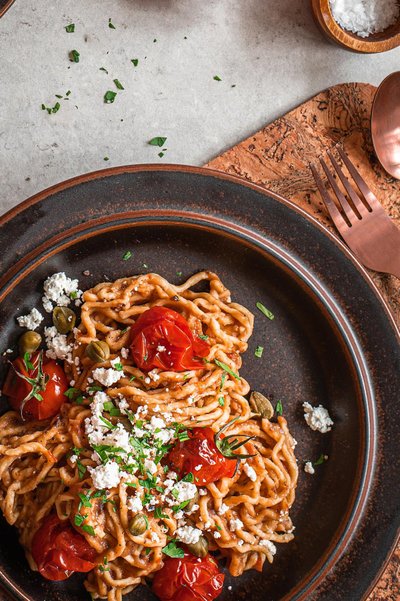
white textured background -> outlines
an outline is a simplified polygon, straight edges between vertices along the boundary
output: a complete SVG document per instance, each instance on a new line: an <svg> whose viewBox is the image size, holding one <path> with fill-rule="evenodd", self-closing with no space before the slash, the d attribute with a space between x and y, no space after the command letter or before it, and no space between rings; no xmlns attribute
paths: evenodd
<svg viewBox="0 0 400 601"><path fill-rule="evenodd" d="M7 210L22 200L48 186L81 173L113 165L161 161L191 164L201 164L327 86L346 81L362 81L377 84L389 73L399 68L400 49L381 55L364 56L353 54L329 44L314 26L308 0L17 0L0 22L0 212ZM49 115L41 109L41 103L54 106L56 94L63 94L71 89L70 101L62 101L59 113ZM114 90L113 78L118 78L125 87L110 106L103 103L103 95L109 89ZM155 135L167 136L167 151L161 160L157 155L159 150L146 142ZM79 64L70 63L67 53L75 48L82 54ZM76 25L75 34L67 34L63 27L72 21ZM139 58L138 68L133 67L130 58ZM115 31L108 27L109 16L115 25ZM222 82L213 81L213 75L220 75ZM109 76L98 69L103 66L109 71Z"/></svg>

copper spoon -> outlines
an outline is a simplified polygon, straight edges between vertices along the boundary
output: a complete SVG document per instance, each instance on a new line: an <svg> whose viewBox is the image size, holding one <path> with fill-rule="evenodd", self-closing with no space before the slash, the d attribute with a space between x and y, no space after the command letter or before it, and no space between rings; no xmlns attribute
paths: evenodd
<svg viewBox="0 0 400 601"><path fill-rule="evenodd" d="M388 76L380 85L374 98L371 117L371 131L372 139L376 155L381 164L387 172L395 178L400 180L400 70Z"/></svg>

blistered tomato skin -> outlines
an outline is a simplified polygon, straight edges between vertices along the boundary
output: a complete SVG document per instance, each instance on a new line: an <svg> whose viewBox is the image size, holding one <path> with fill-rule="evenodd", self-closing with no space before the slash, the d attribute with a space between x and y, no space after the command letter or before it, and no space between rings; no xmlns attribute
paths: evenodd
<svg viewBox="0 0 400 601"><path fill-rule="evenodd" d="M199 558L185 551L184 558L172 558L168 557L165 559L163 568L155 574L152 589L161 601L212 601L218 597L222 591L225 576L220 571L214 559L209 555L203 558Z"/></svg>
<svg viewBox="0 0 400 601"><path fill-rule="evenodd" d="M189 439L182 442L177 442L175 446L171 449L165 460L172 470L177 472L180 478L190 473L194 474L196 485L200 486L209 484L218 480L224 477L233 477L238 460L225 457L217 448L214 441L214 431L210 428L195 428L188 432ZM196 469L200 465L200 469Z"/></svg>
<svg viewBox="0 0 400 601"><path fill-rule="evenodd" d="M142 370L149 371L155 368L171 371L180 371L203 368L204 364L201 359L208 355L210 348L209 344L195 333L190 330L188 323L184 317L175 311L161 306L155 306L141 314L137 321L131 328L131 354L134 362Z"/></svg>
<svg viewBox="0 0 400 601"><path fill-rule="evenodd" d="M39 351L30 356L29 362L33 367L27 367L24 359L20 357L12 362L3 387L3 392L8 398L10 404L13 409L20 412L24 420L41 420L51 418L58 414L62 404L66 401L65 393L68 388L68 380L61 366L55 361L44 357L40 373ZM33 385L26 378L33 380L42 380L43 385L36 388L37 395L33 397Z"/></svg>
<svg viewBox="0 0 400 601"><path fill-rule="evenodd" d="M42 525L33 537L31 550L32 556L37 565L39 572L44 578L54 581L61 581L66 579L74 572L88 572L95 567L96 552L89 544L84 537L75 531L68 521L61 521L56 514L52 514L47 517Z"/></svg>

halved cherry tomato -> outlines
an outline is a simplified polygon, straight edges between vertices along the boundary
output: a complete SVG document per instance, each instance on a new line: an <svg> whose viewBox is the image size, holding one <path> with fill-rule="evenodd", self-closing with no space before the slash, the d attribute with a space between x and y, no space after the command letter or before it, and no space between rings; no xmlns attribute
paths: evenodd
<svg viewBox="0 0 400 601"><path fill-rule="evenodd" d="M198 485L205 485L216 481L224 477L231 477L234 475L238 459L225 457L218 449L214 441L214 431L210 428L195 428L192 430L188 431L189 440L178 442L170 451L166 457L165 461L171 469L177 472L180 478L189 473L193 473L195 477L195 483Z"/></svg>
<svg viewBox="0 0 400 601"><path fill-rule="evenodd" d="M84 537L75 531L68 521L61 521L56 514L50 514L45 521L33 537L32 544L31 553L41 575L48 580L59 581L67 579L74 572L88 572L95 567L94 561L96 556L96 552L89 544Z"/></svg>
<svg viewBox="0 0 400 601"><path fill-rule="evenodd" d="M200 369L204 366L203 362L195 359L195 357L203 358L208 355L210 348L209 344L203 340L195 333L191 331L185 318L175 311L161 306L155 306L143 313L131 328L131 355L136 365L141 369L148 371L154 368L165 370L182 371L192 369Z"/></svg>
<svg viewBox="0 0 400 601"><path fill-rule="evenodd" d="M203 558L199 558L185 551L184 558L167 558L162 569L156 573L153 582L152 590L158 596L161 601L211 601L217 598L222 590L225 576L220 572L216 563L213 558L209 555Z"/></svg>
<svg viewBox="0 0 400 601"><path fill-rule="evenodd" d="M8 396L11 407L17 411L21 412L22 417L27 420L38 420L47 419L56 415L59 411L61 406L66 400L65 393L68 388L68 382L62 367L53 360L43 357L42 351L32 354L27 365L24 358L19 357L12 362L3 387L3 393ZM37 383L29 382L26 378Z"/></svg>

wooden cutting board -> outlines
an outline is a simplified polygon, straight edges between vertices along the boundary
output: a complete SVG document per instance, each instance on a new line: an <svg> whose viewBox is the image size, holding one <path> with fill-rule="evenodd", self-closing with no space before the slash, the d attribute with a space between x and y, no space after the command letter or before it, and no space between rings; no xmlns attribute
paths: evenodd
<svg viewBox="0 0 400 601"><path fill-rule="evenodd" d="M370 84L352 83L337 85L322 92L208 163L207 167L242 177L252 182L263 186L293 201L335 233L334 228L317 191L309 165L331 149L338 159L335 147L340 143L390 216L400 228L400 183L388 175L379 164L374 154L370 133L370 119L372 103L376 88ZM400 599L400 544L370 597L369 601L395 601ZM391 308L398 325L400 325L400 281L392 276L370 272L372 278Z"/></svg>

